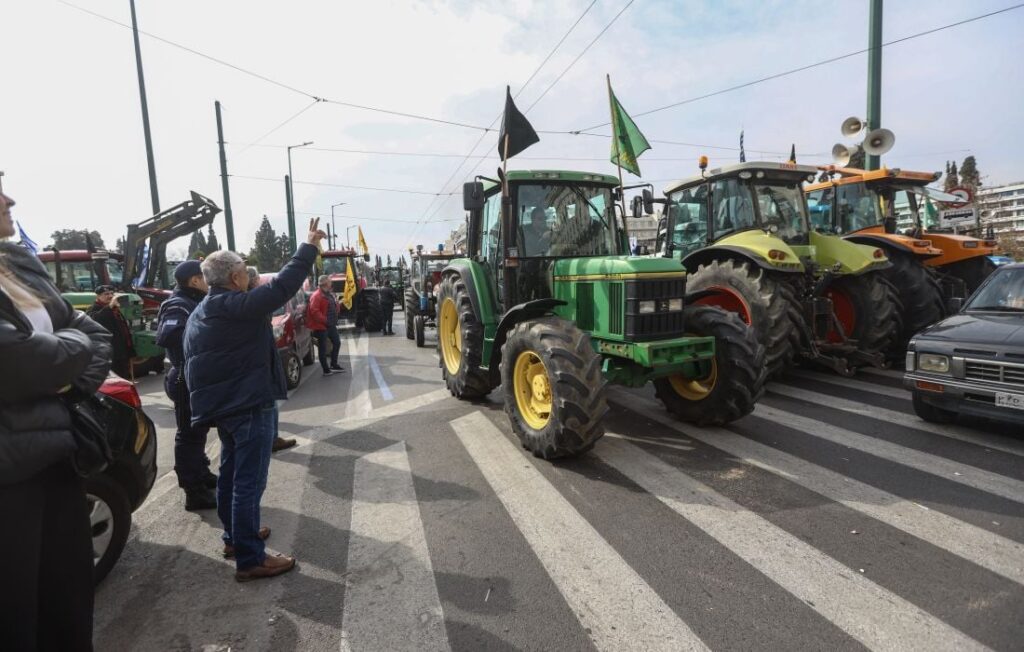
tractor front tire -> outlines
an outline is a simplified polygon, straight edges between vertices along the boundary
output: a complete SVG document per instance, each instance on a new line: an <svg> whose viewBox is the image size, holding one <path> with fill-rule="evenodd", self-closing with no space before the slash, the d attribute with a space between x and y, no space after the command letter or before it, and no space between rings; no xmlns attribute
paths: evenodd
<svg viewBox="0 0 1024 652"><path fill-rule="evenodd" d="M366 312L364 320L364 325L365 329L368 333L381 331L384 323L383 314L383 306L382 306L379 293L375 291L371 291L366 293Z"/></svg>
<svg viewBox="0 0 1024 652"><path fill-rule="evenodd" d="M442 280L439 292L437 321L439 365L442 370L442 375L451 394L460 399L476 399L487 395L492 389L487 371L481 367L484 338L483 326L476 318L467 287L458 274L450 274Z"/></svg>
<svg viewBox="0 0 1024 652"><path fill-rule="evenodd" d="M418 315L414 318L415 338L416 346L422 348L425 344L425 319L423 315Z"/></svg>
<svg viewBox="0 0 1024 652"><path fill-rule="evenodd" d="M803 318L799 303L791 286L748 262L739 262L727 259L700 265L697 270L687 276L687 293L709 291L714 293L698 300L696 304L715 306L737 314L754 330L757 339L765 348L766 364L769 376L776 376L792 365L795 357L801 347L800 328Z"/></svg>
<svg viewBox="0 0 1024 652"><path fill-rule="evenodd" d="M941 286L934 272L917 259L904 254L887 252L892 267L882 273L896 289L901 305L902 328L898 337L894 338L888 352L888 357L894 361L902 361L905 355L907 342L918 332L942 319L945 315L945 304Z"/></svg>
<svg viewBox="0 0 1024 652"><path fill-rule="evenodd" d="M766 375L764 347L758 341L753 331L735 314L716 307L698 305L685 307L686 335L715 337L715 355L710 373L704 378L687 378L679 374L654 381L655 393L669 411L681 419L702 426L721 426L751 413L764 392Z"/></svg>
<svg viewBox="0 0 1024 652"><path fill-rule="evenodd" d="M418 312L419 300L415 292L412 288L407 288L404 293L406 332L407 339L414 340L414 326L413 321L415 316Z"/></svg>
<svg viewBox="0 0 1024 652"><path fill-rule="evenodd" d="M833 303L833 309L839 322L843 324L847 337L856 341L858 351L869 354L885 354L899 337L902 330L901 309L897 289L879 272L870 272L858 275L843 276L835 280L825 292ZM829 337L834 341L838 339L831 330Z"/></svg>
<svg viewBox="0 0 1024 652"><path fill-rule="evenodd" d="M589 334L581 330L572 322L555 317L545 317L519 322L512 328L502 349L501 375L505 410L522 445L535 456L546 460L579 455L591 449L604 433L603 420L608 411L601 368L601 359L591 346Z"/></svg>

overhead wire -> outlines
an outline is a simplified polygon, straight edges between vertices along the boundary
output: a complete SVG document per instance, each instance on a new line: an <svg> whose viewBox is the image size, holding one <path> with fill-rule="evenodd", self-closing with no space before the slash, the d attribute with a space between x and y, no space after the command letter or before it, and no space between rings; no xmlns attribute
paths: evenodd
<svg viewBox="0 0 1024 652"><path fill-rule="evenodd" d="M728 93L762 83L833 63L869 52L872 48L865 48L859 50L770 75L754 80L709 93L704 94L631 115L634 119L705 99ZM969 18L882 43L880 47L886 47L987 18L1024 7L1024 3L1014 5ZM580 134L610 125L609 121L586 128L562 133Z"/></svg>
<svg viewBox="0 0 1024 652"><path fill-rule="evenodd" d="M292 180L293 185L294 184L333 187L349 189L423 195L435 195L442 194L454 195L454 192L448 193L434 193L426 191L407 189L376 187L335 183ZM283 179L248 175L229 174L228 177L249 180L254 180L278 183L282 183Z"/></svg>
<svg viewBox="0 0 1024 652"><path fill-rule="evenodd" d="M311 108L320 102L320 100L315 100L287 119L271 129L261 136L252 142L245 145L240 151L236 153L236 156L240 156L251 148L260 144L260 142L283 127L299 117Z"/></svg>

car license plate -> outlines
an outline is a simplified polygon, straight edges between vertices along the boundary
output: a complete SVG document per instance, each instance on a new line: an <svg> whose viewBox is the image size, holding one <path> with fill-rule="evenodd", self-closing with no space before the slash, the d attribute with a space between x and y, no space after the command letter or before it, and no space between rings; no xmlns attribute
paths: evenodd
<svg viewBox="0 0 1024 652"><path fill-rule="evenodd" d="M1024 410L1024 395L1000 392L996 392L995 397L995 404L1000 407L1004 407L1016 409Z"/></svg>

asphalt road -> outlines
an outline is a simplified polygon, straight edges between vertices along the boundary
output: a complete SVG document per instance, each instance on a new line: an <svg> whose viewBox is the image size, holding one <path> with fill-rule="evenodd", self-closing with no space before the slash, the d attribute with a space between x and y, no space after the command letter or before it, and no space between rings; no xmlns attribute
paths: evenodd
<svg viewBox="0 0 1024 652"><path fill-rule="evenodd" d="M162 477L138 513L122 559L96 593L97 650L567 650L1024 649L1024 437L1009 427L985 422L936 427L917 420L895 372L864 373L852 380L806 370L772 386L754 414L724 429L699 429L668 418L650 390L614 390L606 437L585 457L552 465L523 453L511 432L496 389L485 403L459 403L443 388L430 330L427 349L415 348L396 313L396 336L342 334L345 374L326 378L309 366L300 387L282 407L281 434L298 437L300 446L273 456L262 521L273 528L270 548L298 556L299 570L272 580L243 584L233 581L233 564L220 558L220 528L214 512L186 513L172 470L173 417L156 375L139 382L147 411L157 423Z"/></svg>

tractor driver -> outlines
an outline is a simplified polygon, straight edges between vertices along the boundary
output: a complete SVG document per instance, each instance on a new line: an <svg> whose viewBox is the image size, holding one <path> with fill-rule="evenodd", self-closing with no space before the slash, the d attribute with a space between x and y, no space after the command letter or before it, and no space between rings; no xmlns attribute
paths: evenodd
<svg viewBox="0 0 1024 652"><path fill-rule="evenodd" d="M530 216L530 222L522 229L523 239L520 256L528 256L547 255L550 244L551 233L547 226L547 217L545 208L538 205L532 209Z"/></svg>

